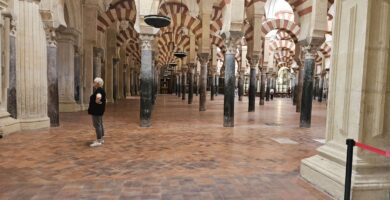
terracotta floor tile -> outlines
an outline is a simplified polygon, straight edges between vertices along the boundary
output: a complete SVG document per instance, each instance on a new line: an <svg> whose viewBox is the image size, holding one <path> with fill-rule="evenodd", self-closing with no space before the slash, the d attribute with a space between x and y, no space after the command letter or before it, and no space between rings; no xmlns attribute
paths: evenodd
<svg viewBox="0 0 390 200"><path fill-rule="evenodd" d="M85 112L73 113L61 113L61 127L44 130L26 131L12 134L0 140L0 199L159 199L182 200L195 199L299 199L301 193L308 199L326 200L331 198L317 190L299 177L300 160L315 154L315 149L322 144L313 140L325 138L326 104L313 103L312 129L298 129L299 116L290 99L278 99L268 102L263 106L256 105L256 112L247 113L248 102L246 97L242 102L235 102L235 128L223 128L223 96L219 95L215 101L207 101L207 112L198 112L198 96L191 105L174 96L158 96L152 117L152 128L139 128L139 98L132 98L108 105L104 121L106 136L104 146L90 149L89 144L95 137L90 118ZM299 144L280 144L272 138L287 138Z"/></svg>

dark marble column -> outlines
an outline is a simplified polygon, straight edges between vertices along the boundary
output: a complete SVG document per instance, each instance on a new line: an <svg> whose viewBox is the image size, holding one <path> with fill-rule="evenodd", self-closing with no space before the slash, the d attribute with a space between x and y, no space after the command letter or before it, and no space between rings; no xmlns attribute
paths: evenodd
<svg viewBox="0 0 390 200"><path fill-rule="evenodd" d="M323 98L323 92L324 78L325 77L321 76L319 78L319 83L318 98L318 102L322 102Z"/></svg>
<svg viewBox="0 0 390 200"><path fill-rule="evenodd" d="M142 50L141 53L141 88L140 111L140 127L150 127L151 125L152 104L153 80L152 48L152 44L154 37L153 35L141 35L140 38L141 40L140 45Z"/></svg>
<svg viewBox="0 0 390 200"><path fill-rule="evenodd" d="M219 72L215 77L215 96L218 96L219 92Z"/></svg>
<svg viewBox="0 0 390 200"><path fill-rule="evenodd" d="M269 101L270 100L270 96L271 82L270 77L268 73L266 73L266 79L267 83L266 92L266 101Z"/></svg>
<svg viewBox="0 0 390 200"><path fill-rule="evenodd" d="M201 65L201 69L199 81L199 90L200 94L199 107L199 111L206 111L206 106L207 88L207 68L209 60L209 54L207 53L202 53L198 55Z"/></svg>
<svg viewBox="0 0 390 200"><path fill-rule="evenodd" d="M181 97L182 87L182 83L181 85L182 77L180 73L177 77L178 77L177 84L178 82L178 88L177 97Z"/></svg>
<svg viewBox="0 0 390 200"><path fill-rule="evenodd" d="M303 86L301 104L300 123L300 127L309 128L311 125L312 100L313 98L313 78L315 63L315 51L306 50L305 54L304 69L304 75Z"/></svg>
<svg viewBox="0 0 390 200"><path fill-rule="evenodd" d="M193 100L194 84L194 64L189 64L188 69L189 67L188 79L189 83L188 100L188 104L192 104Z"/></svg>
<svg viewBox="0 0 390 200"><path fill-rule="evenodd" d="M48 36L47 41L48 41L47 48L47 70L48 92L48 116L50 119L50 126L53 127L58 127L59 125L59 101L58 84L57 61L57 48L55 38L52 36ZM54 34L53 30L46 30L51 32L46 35Z"/></svg>
<svg viewBox="0 0 390 200"><path fill-rule="evenodd" d="M102 54L103 50L99 48L94 47L94 51L93 68L93 78L100 77L102 77ZM115 74L114 75L115 77Z"/></svg>
<svg viewBox="0 0 390 200"><path fill-rule="evenodd" d="M214 101L215 97L215 84L216 80L215 78L215 74L216 73L212 72L210 85L211 95L210 100L213 101Z"/></svg>
<svg viewBox="0 0 390 200"><path fill-rule="evenodd" d="M298 72L298 80L297 95L296 93L297 97L296 111L297 113L301 112L302 93L303 84L303 80L304 68L300 67L299 71Z"/></svg>
<svg viewBox="0 0 390 200"><path fill-rule="evenodd" d="M134 96L134 76L133 78L134 69L132 68L128 69L130 70L130 95L133 96Z"/></svg>
<svg viewBox="0 0 390 200"><path fill-rule="evenodd" d="M186 98L186 93L187 77L187 71L189 71L185 68L183 68L182 71L182 100L185 100Z"/></svg>
<svg viewBox="0 0 390 200"><path fill-rule="evenodd" d="M238 89L239 101L242 101L242 98L244 94L244 78L245 80L244 74L244 70L240 70L239 73L238 85Z"/></svg>
<svg viewBox="0 0 390 200"><path fill-rule="evenodd" d="M82 83L81 82L81 58L80 53L76 51L75 54L74 60L74 64L75 78L74 76L75 81L74 86L75 92L74 97L75 95L75 101L80 104L82 103L81 100L82 99L81 96Z"/></svg>
<svg viewBox="0 0 390 200"><path fill-rule="evenodd" d="M256 67L259 61L259 60L258 56L254 55L251 60L252 63L251 64L250 74L249 89L248 96L249 100L248 107L248 112L254 112L255 110L255 106L256 92L257 88L256 85L257 81L256 72Z"/></svg>
<svg viewBox="0 0 390 200"><path fill-rule="evenodd" d="M196 96L200 95L199 94L199 76L198 72L195 72L195 77L194 75L195 81L195 88Z"/></svg>
<svg viewBox="0 0 390 200"><path fill-rule="evenodd" d="M260 105L264 105L265 101L265 86L266 76L265 69L259 69L260 73L261 73L260 78L260 99L259 103Z"/></svg>
<svg viewBox="0 0 390 200"><path fill-rule="evenodd" d="M10 51L9 72L9 85L7 97L7 110L10 114L11 117L16 118L17 118L17 104L16 83L16 45L15 30L16 26L11 26L11 32L9 37L10 47ZM58 94L58 82L57 84L57 96ZM58 101L58 96L57 98L57 103Z"/></svg>
<svg viewBox="0 0 390 200"><path fill-rule="evenodd" d="M239 32L230 32L230 36L229 37L225 39L226 50L225 55L225 74L224 97L224 127L234 127L234 113L235 91L235 57L238 41L239 41L241 37L241 33Z"/></svg>

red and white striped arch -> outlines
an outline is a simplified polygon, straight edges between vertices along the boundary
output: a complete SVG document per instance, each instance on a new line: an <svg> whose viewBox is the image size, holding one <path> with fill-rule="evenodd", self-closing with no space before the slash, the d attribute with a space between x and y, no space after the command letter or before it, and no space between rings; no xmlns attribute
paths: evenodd
<svg viewBox="0 0 390 200"><path fill-rule="evenodd" d="M291 41L287 40L275 40L270 43L269 48L270 51L274 51L280 49L287 49L292 52L295 52L295 43Z"/></svg>
<svg viewBox="0 0 390 200"><path fill-rule="evenodd" d="M282 30L289 34L294 41L295 42L297 42L300 31L300 29L299 25L291 21L282 19L270 19L272 20L265 21L262 25L261 31L264 37L266 35L273 30Z"/></svg>
<svg viewBox="0 0 390 200"><path fill-rule="evenodd" d="M110 9L105 12L98 15L97 25L97 29L98 31L105 32L108 27L114 23L120 21L124 20L129 21L131 25L134 25L136 18L136 9L135 4L133 0L126 0L118 2L114 5Z"/></svg>
<svg viewBox="0 0 390 200"><path fill-rule="evenodd" d="M195 36L197 40L201 38L202 34L202 29L201 31L202 26L202 22L198 19L191 16L187 14L175 13L177 14L172 14L171 24L167 27L160 29L161 32L169 32L169 31L178 27L184 27L191 31Z"/></svg>
<svg viewBox="0 0 390 200"><path fill-rule="evenodd" d="M132 42L136 43L138 39L138 35L140 35L134 30L135 29L131 27L124 30L121 30L117 35L117 46L119 47L128 42Z"/></svg>
<svg viewBox="0 0 390 200"><path fill-rule="evenodd" d="M252 40L253 42L254 34L254 29L252 25L248 22L246 24L245 22L244 29L244 36L246 40L247 43L251 42Z"/></svg>
<svg viewBox="0 0 390 200"><path fill-rule="evenodd" d="M332 47L327 43L325 41L320 47L319 51L327 58L331 56Z"/></svg>
<svg viewBox="0 0 390 200"><path fill-rule="evenodd" d="M176 13L180 13L187 14L189 11L188 7L186 5L175 2L168 2L161 5L159 10L159 14L165 15L167 16Z"/></svg>

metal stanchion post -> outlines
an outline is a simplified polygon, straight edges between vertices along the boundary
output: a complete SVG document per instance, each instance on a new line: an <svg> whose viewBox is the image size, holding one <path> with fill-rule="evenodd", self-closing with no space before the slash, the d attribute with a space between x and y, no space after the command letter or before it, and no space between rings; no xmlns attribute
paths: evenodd
<svg viewBox="0 0 390 200"><path fill-rule="evenodd" d="M348 139L346 140L347 148L347 153L346 168L345 183L345 187L344 200L350 200L351 186L352 171L353 153L353 148L355 145L355 141L352 139Z"/></svg>

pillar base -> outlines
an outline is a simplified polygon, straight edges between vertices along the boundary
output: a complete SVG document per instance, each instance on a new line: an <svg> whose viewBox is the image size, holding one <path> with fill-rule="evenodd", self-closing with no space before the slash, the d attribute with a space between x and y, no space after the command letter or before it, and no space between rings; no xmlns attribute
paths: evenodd
<svg viewBox="0 0 390 200"><path fill-rule="evenodd" d="M140 125L140 127L146 128L151 127L151 121L149 120L141 120Z"/></svg>
<svg viewBox="0 0 390 200"><path fill-rule="evenodd" d="M0 115L0 135L3 136L7 135L14 132L20 131L20 126L19 121L9 116L11 115L6 112L1 112Z"/></svg>
<svg viewBox="0 0 390 200"><path fill-rule="evenodd" d="M81 110L81 105L76 103L77 102L60 102L59 107L59 111L62 112L77 112Z"/></svg>
<svg viewBox="0 0 390 200"><path fill-rule="evenodd" d="M346 148L338 147L335 145L328 145L318 148L319 154L302 160L300 169L300 173L302 177L314 185L320 190L329 194L336 199L344 199L345 164L346 153ZM355 200L378 199L390 199L390 167L388 166L378 167L378 163L369 163L355 157L354 156L353 176L351 192L351 198Z"/></svg>
<svg viewBox="0 0 390 200"><path fill-rule="evenodd" d="M50 126L50 119L47 117L43 117L43 118L25 119L20 119L20 124L21 130L33 130L45 128L49 128Z"/></svg>

